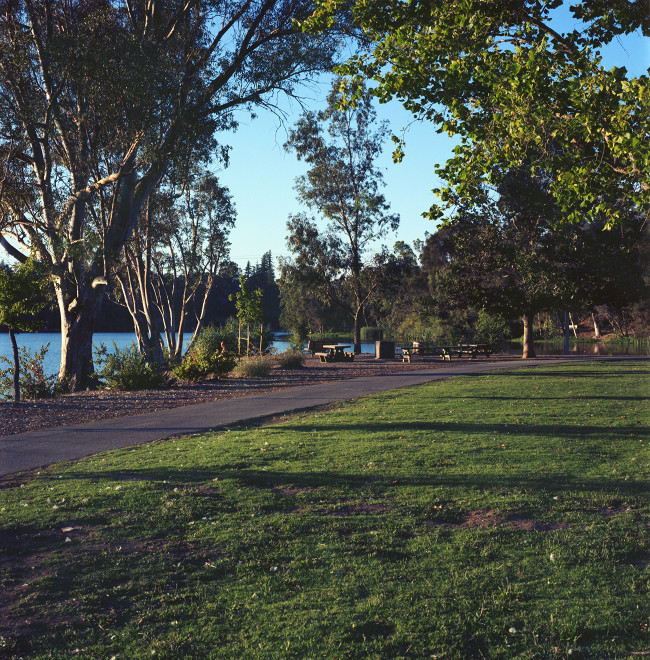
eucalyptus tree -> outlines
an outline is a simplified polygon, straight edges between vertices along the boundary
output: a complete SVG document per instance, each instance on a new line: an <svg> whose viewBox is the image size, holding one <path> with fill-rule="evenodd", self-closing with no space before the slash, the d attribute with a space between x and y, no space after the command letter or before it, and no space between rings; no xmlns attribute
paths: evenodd
<svg viewBox="0 0 650 660"><path fill-rule="evenodd" d="M229 192L212 173L199 169L188 173L177 192L173 185L163 185L149 198L140 221L134 229L131 239L124 246L123 259L116 268L115 277L120 287L119 301L127 308L132 318L140 351L155 363L163 360L163 335L171 359L179 359L183 351L184 336L190 311L194 311L192 344L204 325L208 301L223 269L230 267L228 234L235 222L235 209Z"/></svg>
<svg viewBox="0 0 650 660"><path fill-rule="evenodd" d="M50 272L61 318L61 359L59 378L61 386L73 390L87 386L92 376L92 337L96 316L112 273L152 193L175 164L177 153L192 154L195 161L222 154L214 135L236 127L234 110L273 106L280 94L297 95L299 83L332 66L335 42L329 35L306 36L297 29L293 19L302 19L313 9L307 0L90 0L81 4L64 0L18 0L3 4L0 16L0 166L2 173L0 244L13 257L23 262L31 250Z"/></svg>
<svg viewBox="0 0 650 660"><path fill-rule="evenodd" d="M372 242L398 227L399 215L389 213L389 205L380 190L384 179L375 162L381 151L388 130L385 123L377 124L372 98L362 83L347 84L337 77L327 98L327 107L322 111L305 113L290 133L286 147L309 166L307 173L298 179L296 187L299 200L320 216L320 224L325 224L324 230L319 228L319 221L304 214L293 215L287 223L289 249L296 255L293 278L300 277L308 281L323 298L345 310L353 324L355 350L360 350L360 315L377 285L376 279L364 273L364 259Z"/></svg>
<svg viewBox="0 0 650 660"><path fill-rule="evenodd" d="M604 68L599 49L616 39L635 32L650 36L650 15L646 1L614 2L579 0L568 9L562 0L432 0L424 3L418 0L320 0L318 11L303 24L308 29L319 30L341 19L347 21L349 12L367 37L368 45L340 70L352 76L374 80L374 93L383 101L396 98L419 119L432 121L437 129L459 139L452 158L436 171L445 184L438 190L443 204L431 208L429 215L435 219L459 201L472 203L485 183L498 187L505 171L526 165L532 177L543 171L555 173L550 191L567 220L604 219L608 228L619 222L630 204L647 216L650 208L650 84L648 75L630 76L624 67ZM557 27L557 13L570 10L572 30L563 32ZM398 161L404 153L401 143L394 154Z"/></svg>

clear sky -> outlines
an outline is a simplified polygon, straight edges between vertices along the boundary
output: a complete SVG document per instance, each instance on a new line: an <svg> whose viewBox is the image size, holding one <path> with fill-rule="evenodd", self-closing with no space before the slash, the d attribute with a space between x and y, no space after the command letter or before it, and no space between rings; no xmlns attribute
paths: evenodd
<svg viewBox="0 0 650 660"><path fill-rule="evenodd" d="M264 113L252 121L242 114L239 131L222 140L232 146L230 166L219 174L222 183L230 188L238 215L237 224L231 234L231 258L243 268L249 260L254 265L269 249L275 257L289 255L286 245L286 222L289 214L307 210L297 201L294 186L296 177L306 172L305 164L283 149L288 129L300 116L302 109L295 103L284 128L272 113ZM427 123L412 123L413 117L396 102L377 106L378 119L387 119L394 134L400 135L403 127L411 124L406 136L406 156L399 165L392 162L392 143L388 139L380 162L386 185L383 191L393 211L401 216L401 224L396 234L387 235L383 243L390 247L399 239L411 244L414 239L423 239L426 231L435 232L435 224L421 216L436 200L431 190L441 183L434 174L434 164L445 162L451 154L454 142L445 134L436 134L434 125ZM650 65L650 41L638 36L616 41L603 51L605 66L625 66L631 75L643 75ZM319 90L313 90L309 104L311 109L322 108L329 85L324 83ZM571 24L565 20L563 27L571 30Z"/></svg>
<svg viewBox="0 0 650 660"><path fill-rule="evenodd" d="M230 188L237 211L237 224L231 235L231 258L243 267L247 262L256 263L265 252L270 250L274 257L288 254L286 246L286 222L290 214L308 210L297 201L294 186L297 177L306 172L305 164L297 160L294 154L283 149L289 127L302 114L297 105L286 126L280 126L277 117L270 114L262 115L252 121L244 118L237 133L229 137L228 143L232 145L230 166L219 174L222 183ZM386 185L383 192L391 205L391 210L400 214L401 224L397 234L387 236L384 243L391 247L396 240L404 240L410 243L416 238L423 238L426 230L432 231L433 224L420 216L435 200L430 190L437 185L433 165L446 161L453 144L448 136L437 134L430 124L412 124L406 136L406 156L401 164L392 163L392 142L387 140L380 162ZM397 134L413 120L412 115L401 108L400 104L384 104L377 107L379 119L388 119L390 129ZM319 109L322 103L319 98L311 104L313 109ZM329 90L329 85L323 85L322 96L323 100Z"/></svg>

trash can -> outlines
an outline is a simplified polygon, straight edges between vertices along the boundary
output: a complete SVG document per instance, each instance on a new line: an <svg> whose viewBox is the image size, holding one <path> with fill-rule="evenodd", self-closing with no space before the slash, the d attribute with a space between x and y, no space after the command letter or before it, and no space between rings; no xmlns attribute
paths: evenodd
<svg viewBox="0 0 650 660"><path fill-rule="evenodd" d="M391 341L375 341L375 359L394 359L395 353L395 342Z"/></svg>

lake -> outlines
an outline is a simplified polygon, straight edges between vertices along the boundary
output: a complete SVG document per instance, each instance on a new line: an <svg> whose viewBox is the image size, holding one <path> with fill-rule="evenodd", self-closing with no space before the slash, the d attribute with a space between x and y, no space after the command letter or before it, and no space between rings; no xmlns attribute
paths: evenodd
<svg viewBox="0 0 650 660"><path fill-rule="evenodd" d="M16 335L19 346L25 346L33 352L39 349L43 345L50 344L44 363L46 373L53 374L58 372L60 356L60 333L21 333ZM617 344L608 345L604 343L580 343L570 345L570 354L575 355L649 355L650 347L646 346L628 346ZM94 343L96 347L103 342L110 351L114 341L119 349L123 349L136 339L132 333L94 333ZM535 347L538 356L561 354L563 345L561 341L536 342ZM11 345L8 334L0 334L0 354L12 359ZM284 339L287 335L281 334L271 344L279 352L285 352L289 347L289 342ZM512 341L503 352L509 355L521 355L521 345ZM361 348L363 353L375 354L375 343L362 343ZM5 364L0 364L0 368L4 368Z"/></svg>
<svg viewBox="0 0 650 660"><path fill-rule="evenodd" d="M44 366L46 374L54 374L58 372L60 357L60 333L21 333L16 335L18 346L24 346L34 353L44 345L50 343L44 362ZM129 346L135 339L135 335L131 333L105 333L99 332L94 334L93 341L94 346L98 347L102 342L110 352L113 348L114 342L121 351ZM0 354L13 360L10 340L8 334L2 333L0 337ZM271 346L281 353L288 350L290 346L289 342L283 339L278 338L272 342ZM375 348L374 343L362 343L362 352L374 354ZM5 364L0 362L0 368L5 368ZM186 343L192 335L186 336ZM280 337L287 337L283 333Z"/></svg>

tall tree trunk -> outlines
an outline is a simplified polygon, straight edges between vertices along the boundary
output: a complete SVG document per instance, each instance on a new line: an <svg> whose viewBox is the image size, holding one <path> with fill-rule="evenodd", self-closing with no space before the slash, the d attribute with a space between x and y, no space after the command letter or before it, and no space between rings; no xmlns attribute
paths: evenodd
<svg viewBox="0 0 650 660"><path fill-rule="evenodd" d="M593 327L594 335L594 339L600 339L601 334L600 333L599 327L594 313L592 312L591 316L592 316Z"/></svg>
<svg viewBox="0 0 650 660"><path fill-rule="evenodd" d="M524 329L522 346L523 345L522 359L527 359L536 357L533 340L533 329L532 327L534 315L529 313L522 316L523 326Z"/></svg>
<svg viewBox="0 0 650 660"><path fill-rule="evenodd" d="M104 286L90 286L82 297L82 302L69 310L70 304L66 308L64 296L58 296L61 322L61 360L58 378L60 386L67 391L79 391L95 385L92 351L92 342L96 321L104 294Z"/></svg>
<svg viewBox="0 0 650 660"><path fill-rule="evenodd" d="M9 335L13 351L14 366L13 375L14 400L17 404L20 400L20 368L18 348L13 327L9 327Z"/></svg>
<svg viewBox="0 0 650 660"><path fill-rule="evenodd" d="M355 354L360 354L361 352L360 327L359 329L359 317L361 309L362 308L358 307L355 314L354 318L353 341L354 347L353 349Z"/></svg>
<svg viewBox="0 0 650 660"><path fill-rule="evenodd" d="M563 339L564 337L563 354L568 355L570 351L569 348L569 314L565 311L563 314Z"/></svg>

